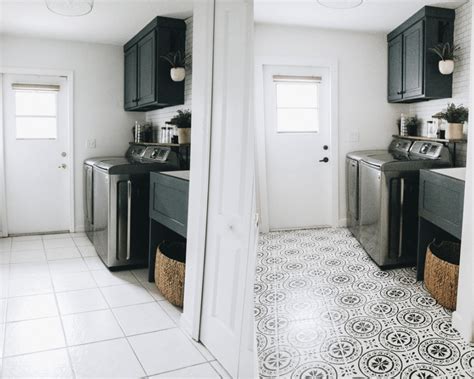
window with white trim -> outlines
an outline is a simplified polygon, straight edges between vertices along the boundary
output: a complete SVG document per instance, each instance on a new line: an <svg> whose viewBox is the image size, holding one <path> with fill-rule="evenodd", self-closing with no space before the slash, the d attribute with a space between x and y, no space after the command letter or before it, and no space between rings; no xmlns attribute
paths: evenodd
<svg viewBox="0 0 474 379"><path fill-rule="evenodd" d="M319 89L321 81L320 77L282 76L276 75L272 77L275 85L276 99L277 133L319 133Z"/></svg>
<svg viewBox="0 0 474 379"><path fill-rule="evenodd" d="M57 139L57 98L60 87L56 85L30 84L15 83L11 86L15 92L15 106L16 140L34 140Z"/></svg>

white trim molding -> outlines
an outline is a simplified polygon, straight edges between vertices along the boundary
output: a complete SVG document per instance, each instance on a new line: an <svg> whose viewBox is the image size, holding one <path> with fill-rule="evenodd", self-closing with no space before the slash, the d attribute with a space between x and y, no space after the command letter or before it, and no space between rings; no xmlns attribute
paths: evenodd
<svg viewBox="0 0 474 379"><path fill-rule="evenodd" d="M67 164L69 168L69 202L70 206L69 215L69 231L74 233L76 229L75 222L75 198L74 157L74 72L70 70L62 70L40 69L28 68L6 67L0 67L0 74L2 78L4 74L27 75L37 75L44 76L65 77L67 81L68 125L68 149ZM6 201L5 164L3 131L4 115L2 108L3 103L3 99L0 94L1 129L0 134L0 188L3 195L0 195L0 213L2 214L1 227L2 236L6 236L8 229L8 220L6 220ZM3 79L0 83L3 85Z"/></svg>
<svg viewBox="0 0 474 379"><path fill-rule="evenodd" d="M331 196L331 226L336 227L340 225L339 214L339 146L338 105L338 61L335 59L322 59L317 57L258 56L255 59L255 116L256 138L256 152L257 188L258 200L257 198L258 211L261 217L260 226L260 232L269 232L268 196L267 175L265 125L264 102L264 66L322 67L329 69L330 81L330 106L331 142L330 159L333 165L333 170L331 173L332 191Z"/></svg>

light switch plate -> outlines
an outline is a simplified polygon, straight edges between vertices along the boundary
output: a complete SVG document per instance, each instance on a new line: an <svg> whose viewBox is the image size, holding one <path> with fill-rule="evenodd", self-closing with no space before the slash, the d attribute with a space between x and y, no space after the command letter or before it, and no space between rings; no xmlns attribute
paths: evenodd
<svg viewBox="0 0 474 379"><path fill-rule="evenodd" d="M91 149L95 149L96 147L96 139L88 139L86 143L86 148Z"/></svg>

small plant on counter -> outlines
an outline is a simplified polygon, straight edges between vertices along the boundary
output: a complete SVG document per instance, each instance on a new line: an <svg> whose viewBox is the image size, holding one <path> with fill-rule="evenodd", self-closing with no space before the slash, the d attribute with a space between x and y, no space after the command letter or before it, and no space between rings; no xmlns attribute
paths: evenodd
<svg viewBox="0 0 474 379"><path fill-rule="evenodd" d="M182 50L178 50L170 53L160 57L171 65L170 75L173 81L178 82L183 81L185 77L185 69L190 58L190 57L185 55L185 54Z"/></svg>
<svg viewBox="0 0 474 379"><path fill-rule="evenodd" d="M457 53L460 49L460 47L454 44L452 45L448 42L444 43L441 43L430 49L429 50L435 54L441 59L439 62L439 70L443 75L447 75L451 74L454 70L454 61L458 59Z"/></svg>
<svg viewBox="0 0 474 379"><path fill-rule="evenodd" d="M176 115L169 121L166 123L177 127L178 137L178 144L186 144L190 143L191 131L191 110L178 110Z"/></svg>
<svg viewBox="0 0 474 379"><path fill-rule="evenodd" d="M447 107L441 114L442 118L447 121L448 125L446 131L446 139L463 139L464 136L463 131L463 124L468 121L469 112L467 108L461 105L457 106L453 103L449 103Z"/></svg>
<svg viewBox="0 0 474 379"><path fill-rule="evenodd" d="M418 128L421 126L422 122L416 115L411 117L406 117L405 121L405 125L409 136L417 136L418 134Z"/></svg>

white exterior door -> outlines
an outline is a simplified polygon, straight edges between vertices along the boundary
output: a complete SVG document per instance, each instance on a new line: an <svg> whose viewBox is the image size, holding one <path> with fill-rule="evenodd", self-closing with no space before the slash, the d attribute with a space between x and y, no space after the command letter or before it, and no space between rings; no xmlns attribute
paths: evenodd
<svg viewBox="0 0 474 379"><path fill-rule="evenodd" d="M265 65L263 69L264 89L267 184L268 221L270 230L304 228L331 225L332 175L333 166L331 156L330 84L328 68L286 66L271 66Z"/></svg>
<svg viewBox="0 0 474 379"><path fill-rule="evenodd" d="M201 327L201 341L233 377L256 377L253 345L254 337L252 310L256 224L255 219L254 152L252 120L250 109L252 94L252 63L253 5L251 0L216 0L215 15L214 68L212 114L211 156L207 237Z"/></svg>
<svg viewBox="0 0 474 379"><path fill-rule="evenodd" d="M69 230L70 226L69 180L68 153L68 105L66 91L67 82L66 78L26 75L5 75L3 79L3 91L5 170L7 221L8 234L38 233Z"/></svg>

